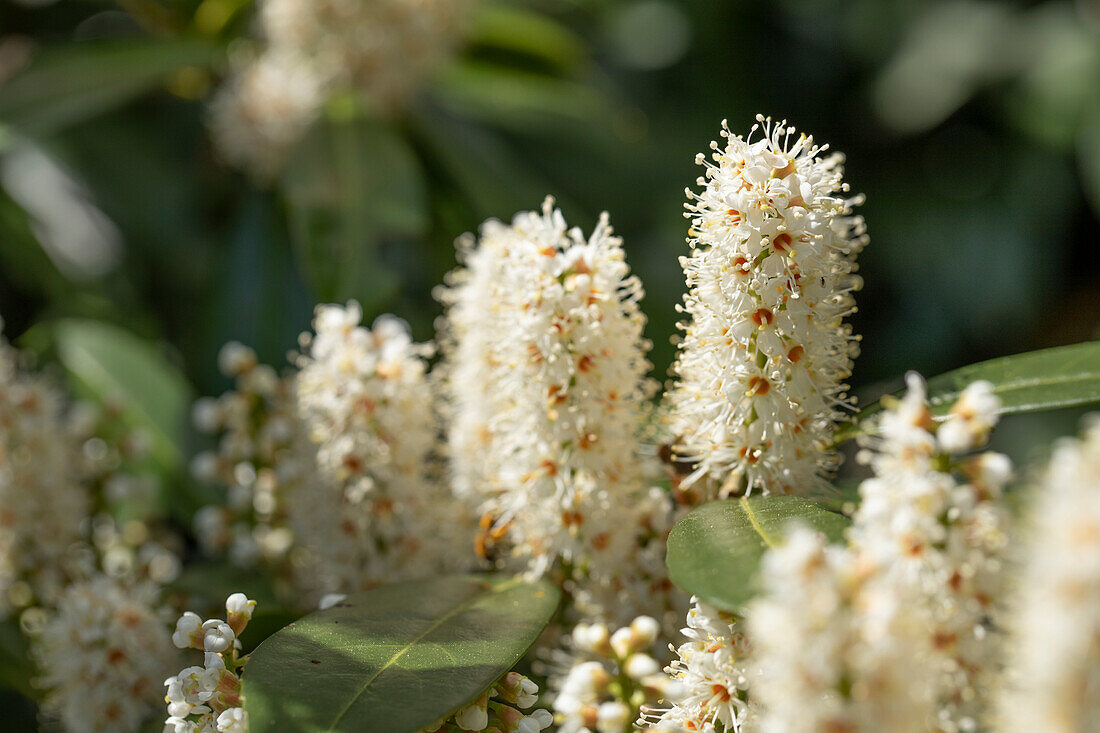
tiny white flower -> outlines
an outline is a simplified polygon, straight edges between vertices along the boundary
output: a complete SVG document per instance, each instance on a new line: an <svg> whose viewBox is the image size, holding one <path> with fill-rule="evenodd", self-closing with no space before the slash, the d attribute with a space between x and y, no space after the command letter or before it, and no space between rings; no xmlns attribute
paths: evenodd
<svg viewBox="0 0 1100 733"><path fill-rule="evenodd" d="M217 731L220 733L248 733L249 729L247 712L243 708L235 707L224 711L217 717Z"/></svg>
<svg viewBox="0 0 1100 733"><path fill-rule="evenodd" d="M601 703L597 711L597 732L602 733L620 733L628 728L628 724L632 722L632 710L620 700Z"/></svg>
<svg viewBox="0 0 1100 733"><path fill-rule="evenodd" d="M233 629L226 622L215 619L210 619L201 624L203 649L209 652L223 652L228 650L233 646L236 639Z"/></svg>
<svg viewBox="0 0 1100 733"><path fill-rule="evenodd" d="M461 729L471 731L481 731L488 726L487 697L483 697L458 711L454 716L455 722Z"/></svg>
<svg viewBox="0 0 1100 733"><path fill-rule="evenodd" d="M184 649L191 647L202 648L198 641L202 638L203 621L197 614L187 611L177 621L176 628L172 636L172 642L177 648Z"/></svg>

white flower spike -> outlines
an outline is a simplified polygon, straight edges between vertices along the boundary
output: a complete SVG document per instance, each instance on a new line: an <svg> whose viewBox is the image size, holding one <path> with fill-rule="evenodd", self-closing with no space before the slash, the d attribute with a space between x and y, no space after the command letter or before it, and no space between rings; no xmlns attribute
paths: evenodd
<svg viewBox="0 0 1100 733"><path fill-rule="evenodd" d="M681 310L688 315L675 369L680 381L671 395L673 434L678 437L677 454L695 470L681 483L686 487L705 479L705 496L752 493L809 494L824 487L823 477L837 465L836 453L827 448L837 422L852 405L844 380L850 375L859 342L843 319L855 311L852 293L861 286L853 259L866 242L862 218L851 214L861 197L848 197L842 178L842 155L830 154L806 135L793 136L794 128L759 116L747 139L731 133L723 122L724 148L712 142L712 162L700 154L696 161L707 168L698 195L688 189L691 255L681 259L689 288Z"/></svg>

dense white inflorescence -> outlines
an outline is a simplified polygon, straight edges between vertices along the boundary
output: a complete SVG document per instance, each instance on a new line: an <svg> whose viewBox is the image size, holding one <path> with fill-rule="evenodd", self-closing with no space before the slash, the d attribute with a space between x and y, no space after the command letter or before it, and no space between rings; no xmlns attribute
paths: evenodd
<svg viewBox="0 0 1100 733"><path fill-rule="evenodd" d="M627 626L612 630L602 622L576 624L566 641L565 649L557 650L551 656L549 685L558 733L624 733L632 729L643 705L664 699L675 685L662 672L660 663L652 656L661 628L660 623L652 617L639 616Z"/></svg>
<svg viewBox="0 0 1100 733"><path fill-rule="evenodd" d="M201 508L194 517L194 529L201 548L210 555L226 554L233 563L247 567L262 561L272 565L284 561L293 541L286 517L288 496L315 477L313 457L297 416L293 376L281 376L269 365L259 364L255 353L244 345L231 341L220 350L218 361L220 371L235 380L235 388L218 398L200 398L193 407L193 420L198 430L218 436L217 449L197 455L192 462L191 471L199 480L225 488L224 501Z"/></svg>
<svg viewBox="0 0 1100 733"><path fill-rule="evenodd" d="M1039 730L1061 733L1100 730L1100 529L1100 416L1092 415L1080 439L1062 441L1055 448L1041 486L1032 496L1026 540L1021 555L1023 565L1009 626L1011 635L1010 676L1001 701L1000 730L1012 733Z"/></svg>
<svg viewBox="0 0 1100 733"><path fill-rule="evenodd" d="M753 699L760 707L759 729L771 733L825 730L974 732L989 720L986 696L1002 666L1000 630L1008 517L998 499L1012 472L1008 459L998 454L963 455L983 446L1001 406L988 383L978 382L965 389L941 427L934 424L921 378L911 373L906 397L889 404L860 458L871 465L874 475L860 485L861 498L846 548L824 546L823 538L805 529L794 532L783 545L767 554L762 573L767 590L748 613L759 682L753 689Z"/></svg>
<svg viewBox="0 0 1100 733"><path fill-rule="evenodd" d="M212 98L209 109L211 131L220 153L229 164L249 170L259 181L274 179L294 149L321 113L324 101L322 80L311 67L294 54L269 52L242 66Z"/></svg>
<svg viewBox="0 0 1100 733"><path fill-rule="evenodd" d="M914 373L907 376L908 393L882 414L876 434L868 439L859 459L870 464L875 475L860 485L862 501L854 519L849 541L861 564L877 575L872 585L876 593L923 616L923 644L932 666L930 679L921 681L935 692L936 729L949 732L977 730L988 716L986 690L990 689L1001 666L1001 630L1010 520L1000 498L1014 471L1008 457L991 452L970 454L984 446L1001 405L986 381L967 386L940 426L933 424L922 379Z"/></svg>
<svg viewBox="0 0 1100 733"><path fill-rule="evenodd" d="M823 155L827 146L818 146L805 134L792 139L794 128L760 117L747 139L731 134L723 123L724 148L713 142L713 163L700 154L696 162L706 166L702 193L687 192L691 255L681 258L689 289L681 310L687 314L675 369L679 381L671 394L672 429L680 459L695 468L682 485L705 481L704 496L751 493L808 494L824 487L823 478L838 462L829 445L837 422L852 404L844 381L850 374L859 343L843 319L854 311L853 291L861 287L853 259L866 242L862 218L851 214L860 197L846 198L841 154ZM762 124L763 137L752 140Z"/></svg>
<svg viewBox="0 0 1100 733"><path fill-rule="evenodd" d="M161 705L164 674L176 664L177 654L170 644L166 633L170 620L158 606L156 586L149 584L130 584L103 576L69 585L57 603L57 610L33 640L32 652L42 672L41 684L49 689L43 709L47 719L57 718L68 733L111 733L136 730Z"/></svg>
<svg viewBox="0 0 1100 733"><path fill-rule="evenodd" d="M70 548L82 538L81 524L89 512L90 504L87 487L82 483L80 441L66 417L64 394L46 379L22 369L20 354L0 338L0 618L34 603L49 604L56 602L68 578L67 566L71 563Z"/></svg>
<svg viewBox="0 0 1100 733"><path fill-rule="evenodd" d="M453 52L461 39L463 22L473 3L469 0L263 0L258 17L265 48L248 61L242 62L214 99L210 109L210 125L219 149L230 163L247 167L259 180L270 180L279 170L299 140L322 111L325 102L333 93L350 92L362 96L371 107L387 109L404 102Z"/></svg>
<svg viewBox="0 0 1100 733"><path fill-rule="evenodd" d="M639 723L646 730L679 733L683 731L709 733L720 731L737 731L752 713L748 701L752 670L749 660L750 646L742 624L732 615L692 597L692 607L687 615L687 627L681 631L688 640L675 649L677 657L665 671L678 684L667 691L667 707L647 706Z"/></svg>
<svg viewBox="0 0 1100 733"><path fill-rule="evenodd" d="M316 450L317 479L292 496L288 512L296 535L295 568L301 587L311 587L318 594L367 588L382 582L426 576L473 565L474 514L438 477L435 464L439 426L427 364L431 346L413 343L406 323L391 316L380 316L369 329L361 325L362 311L356 302L344 307L328 305L317 308L313 336L304 336L296 387L300 418Z"/></svg>
<svg viewBox="0 0 1100 733"><path fill-rule="evenodd" d="M807 528L797 527L788 533L785 543L767 554L761 570L766 592L749 607L748 626L753 642L755 684L751 687L756 719L750 729L768 733L814 733L828 731L919 733L936 729L929 724L935 710L932 686L927 683L936 675L923 648L925 619L916 608L900 602L889 589L874 586L856 552L840 546L828 546L823 535Z"/></svg>
<svg viewBox="0 0 1100 733"><path fill-rule="evenodd" d="M450 450L456 488L480 502L484 514L479 546L482 556L506 555L505 562L540 576L560 561L568 576L582 580L580 592L600 605L630 586L647 606L663 584L663 569L639 561L648 555L642 548L655 537L661 543L671 507L667 498L649 491L646 482L651 467L638 453L638 439L648 390L644 318L638 306L642 284L628 272L621 240L613 234L605 214L589 238L570 228L548 197L541 212L517 213L510 226L494 220L484 223L476 246L472 236L458 242L462 268L448 277L449 288L439 296L448 307L445 339ZM621 615L638 612L621 606L604 610Z"/></svg>

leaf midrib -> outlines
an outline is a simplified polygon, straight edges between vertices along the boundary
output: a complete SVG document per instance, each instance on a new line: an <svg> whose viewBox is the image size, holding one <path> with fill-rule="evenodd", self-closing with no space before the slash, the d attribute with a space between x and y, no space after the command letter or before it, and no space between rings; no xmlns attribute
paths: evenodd
<svg viewBox="0 0 1100 733"><path fill-rule="evenodd" d="M753 528L768 548L772 548L776 547L776 543L773 537L764 530L757 517L747 497L741 497L739 502L745 514Z"/></svg>
<svg viewBox="0 0 1100 733"><path fill-rule="evenodd" d="M414 639L409 642L376 671L373 675L369 676L361 687L332 721L328 728L329 731L334 731L336 727L348 713L357 700L361 698L373 682L384 672L395 664L400 657L447 621L485 598L484 594L476 593L473 597L463 602L438 619ZM521 583L521 579L515 578L490 589L492 593L501 593L511 589Z"/></svg>

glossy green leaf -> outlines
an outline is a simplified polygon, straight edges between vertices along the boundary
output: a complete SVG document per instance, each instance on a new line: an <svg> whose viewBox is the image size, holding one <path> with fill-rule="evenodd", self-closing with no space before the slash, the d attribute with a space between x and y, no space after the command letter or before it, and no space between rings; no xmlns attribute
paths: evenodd
<svg viewBox="0 0 1100 733"><path fill-rule="evenodd" d="M1000 414L1012 414L1043 411L1100 402L1100 340L1030 352L994 359L963 367L928 380L927 385L930 406L934 415L940 417L946 413L965 387L974 381L985 380L990 381L1002 403ZM856 415L854 423L839 430L835 440L837 444L867 432L872 424L868 421L883 409L881 402L875 402Z"/></svg>
<svg viewBox="0 0 1100 733"><path fill-rule="evenodd" d="M315 612L268 638L253 653L244 675L245 706L253 730L286 733L352 732L357 733L413 733L461 708L486 690L527 652L549 621L559 602L559 592L549 581L529 582L516 578L483 575L447 577L392 585L354 595L329 610Z"/></svg>
<svg viewBox="0 0 1100 733"><path fill-rule="evenodd" d="M77 393L102 403L121 407L124 420L133 428L146 431L152 441L152 457L165 472L174 471L181 463L180 447L191 399L190 388L183 375L165 356L157 346L117 326L103 322L72 319L59 321L52 330L60 361L73 378Z"/></svg>
<svg viewBox="0 0 1100 733"><path fill-rule="evenodd" d="M739 612L754 595L757 569L764 554L769 548L781 543L785 526L796 520L821 531L831 540L839 541L850 521L842 515L826 510L813 500L797 497L755 497L710 502L694 510L676 524L669 535L666 560L671 579L678 587L724 610Z"/></svg>
<svg viewBox="0 0 1100 733"><path fill-rule="evenodd" d="M119 106L163 83L172 73L186 66L208 67L217 56L217 46L206 40L159 38L73 44L44 52L32 61L24 71L0 86L0 122L8 124L25 134L41 137Z"/></svg>

